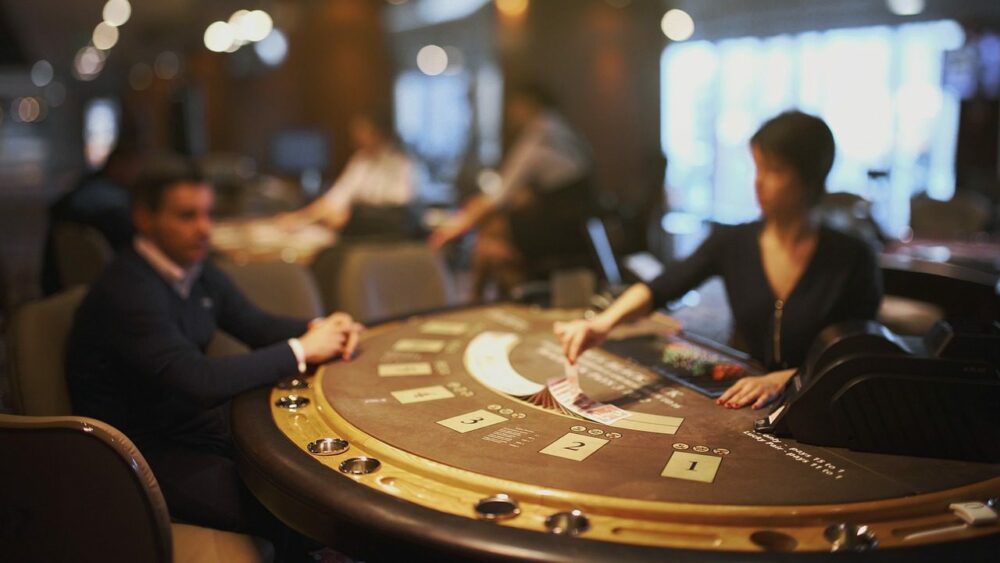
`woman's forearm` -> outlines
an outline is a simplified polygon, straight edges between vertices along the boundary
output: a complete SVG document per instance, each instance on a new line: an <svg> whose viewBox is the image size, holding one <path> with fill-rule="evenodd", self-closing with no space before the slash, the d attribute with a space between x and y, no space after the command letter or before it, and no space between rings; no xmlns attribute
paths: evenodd
<svg viewBox="0 0 1000 563"><path fill-rule="evenodd" d="M598 325L602 330L607 331L624 322L629 322L637 319L649 313L652 309L652 293L646 284L635 284L630 287L610 306L594 318L594 323Z"/></svg>

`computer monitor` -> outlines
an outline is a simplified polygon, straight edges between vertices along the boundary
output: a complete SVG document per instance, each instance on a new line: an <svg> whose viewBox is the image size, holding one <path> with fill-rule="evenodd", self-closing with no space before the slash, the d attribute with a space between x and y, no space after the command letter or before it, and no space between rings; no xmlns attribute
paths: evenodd
<svg viewBox="0 0 1000 563"><path fill-rule="evenodd" d="M299 128L301 129L285 129L275 134L271 141L271 160L273 165L283 171L298 174L310 170L324 171L328 165L329 137L325 132L317 129Z"/></svg>
<svg viewBox="0 0 1000 563"><path fill-rule="evenodd" d="M649 283L661 274L664 270L664 265L654 256L650 252L642 251L625 256L623 260L623 264L625 269L629 274L633 275L641 281Z"/></svg>
<svg viewBox="0 0 1000 563"><path fill-rule="evenodd" d="M663 272L664 268L663 264L649 252L643 251L630 254L620 258L615 253L602 220L598 218L592 218L587 221L587 230L591 244L601 269L601 273L610 286L621 286L625 280L622 274L622 267L630 282L636 280L649 283Z"/></svg>
<svg viewBox="0 0 1000 563"><path fill-rule="evenodd" d="M603 221L599 218L594 217L588 220L586 226L592 247L597 257L604 279L612 286L616 286L622 284L622 278L613 249L607 234Z"/></svg>

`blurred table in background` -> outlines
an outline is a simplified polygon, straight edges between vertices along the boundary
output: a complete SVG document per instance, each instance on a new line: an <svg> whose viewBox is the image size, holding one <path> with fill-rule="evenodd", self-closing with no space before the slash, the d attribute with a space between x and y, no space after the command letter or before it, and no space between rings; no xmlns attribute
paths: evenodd
<svg viewBox="0 0 1000 563"><path fill-rule="evenodd" d="M215 224L211 238L212 246L216 252L227 259L240 264L251 262L282 261L289 263L309 264L318 252L337 243L337 233L326 227L314 224L291 227L281 226L271 219L234 220L220 221Z"/></svg>
<svg viewBox="0 0 1000 563"><path fill-rule="evenodd" d="M941 239L914 239L906 242L901 241L890 244L886 249L885 253L889 255L907 257L924 261L948 263L993 274L1000 273L1000 240L992 239L970 241Z"/></svg>

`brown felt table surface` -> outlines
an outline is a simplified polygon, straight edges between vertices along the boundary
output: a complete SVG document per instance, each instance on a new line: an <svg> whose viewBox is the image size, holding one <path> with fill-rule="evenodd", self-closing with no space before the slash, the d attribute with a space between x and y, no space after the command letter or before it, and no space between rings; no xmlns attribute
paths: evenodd
<svg viewBox="0 0 1000 563"><path fill-rule="evenodd" d="M959 555L964 560L993 561L1000 548L1000 525L963 526L948 504L1000 497L1000 465L864 453L805 444L752 432L753 422L767 412L725 409L687 385L661 375L674 369L663 363L662 342L677 335L678 321L658 314L614 333L602 348L586 352L578 363L580 388L592 400L630 412L628 417L601 423L554 409L552 396L541 385L567 373L551 324L583 313L512 305L489 305L421 315L368 328L355 359L327 365L299 389L260 389L233 402L233 432L245 481L271 511L302 532L368 560L412 560L661 561L701 561L708 550L717 561L783 560L788 551L808 561L826 561L834 544L827 532L839 524L861 525L878 539L878 549L858 561L932 561ZM478 501L503 492L518 502L520 513L500 522L483 521L475 508ZM547 533L547 518L574 509L583 510L590 526L576 537ZM345 451L318 452L309 448L325 438L343 438L349 445ZM377 458L373 472L345 475L357 457ZM498 391L498 381L518 384L516 394ZM720 348L726 362L741 359ZM286 408L293 395L300 406Z"/></svg>
<svg viewBox="0 0 1000 563"><path fill-rule="evenodd" d="M717 407L712 399L661 376L643 366L600 349L589 352L581 358L581 387L590 397L636 412L684 418L674 435L617 428L547 410L490 389L470 376L462 360L469 340L486 330L517 335L519 340L508 356L514 370L539 384L564 373L560 350L550 328L554 319L567 317L565 313L517 308L492 308L460 311L434 317L467 325L468 331L455 336L422 333L426 319L415 318L365 340L362 353L353 361L328 367L322 390L335 409L349 422L374 437L416 455L480 474L554 488L634 499L714 504L761 505L825 504L879 500L953 488L1000 475L1000 465L872 454L810 445L753 433L753 421L767 412ZM677 452L692 454L697 446L703 456L718 458L719 464L711 483L660 476L669 459ZM462 434L435 422L493 406L526 415ZM608 440L582 462L539 453L541 449L568 433ZM464 392L445 399L401 404L391 392L433 386L453 389L460 384ZM380 378L378 364L417 363L430 362L433 374ZM393 345L404 339L444 341L444 350L438 353L396 352ZM660 323L648 323L618 338L633 338L644 333L667 332L670 328ZM621 434L621 438L607 439L609 433ZM505 443L504 436L517 436Z"/></svg>

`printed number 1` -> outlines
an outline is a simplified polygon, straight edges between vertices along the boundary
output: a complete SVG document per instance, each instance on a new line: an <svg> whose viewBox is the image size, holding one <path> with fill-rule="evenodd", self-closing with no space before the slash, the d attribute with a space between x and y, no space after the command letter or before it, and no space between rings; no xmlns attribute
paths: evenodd
<svg viewBox="0 0 1000 563"><path fill-rule="evenodd" d="M470 420L462 420L461 423L464 424L476 424L485 420L485 419L481 417L477 417Z"/></svg>
<svg viewBox="0 0 1000 563"><path fill-rule="evenodd" d="M688 470L690 471L694 471L698 462L696 461L692 461L691 463L690 461L690 466Z"/></svg>

